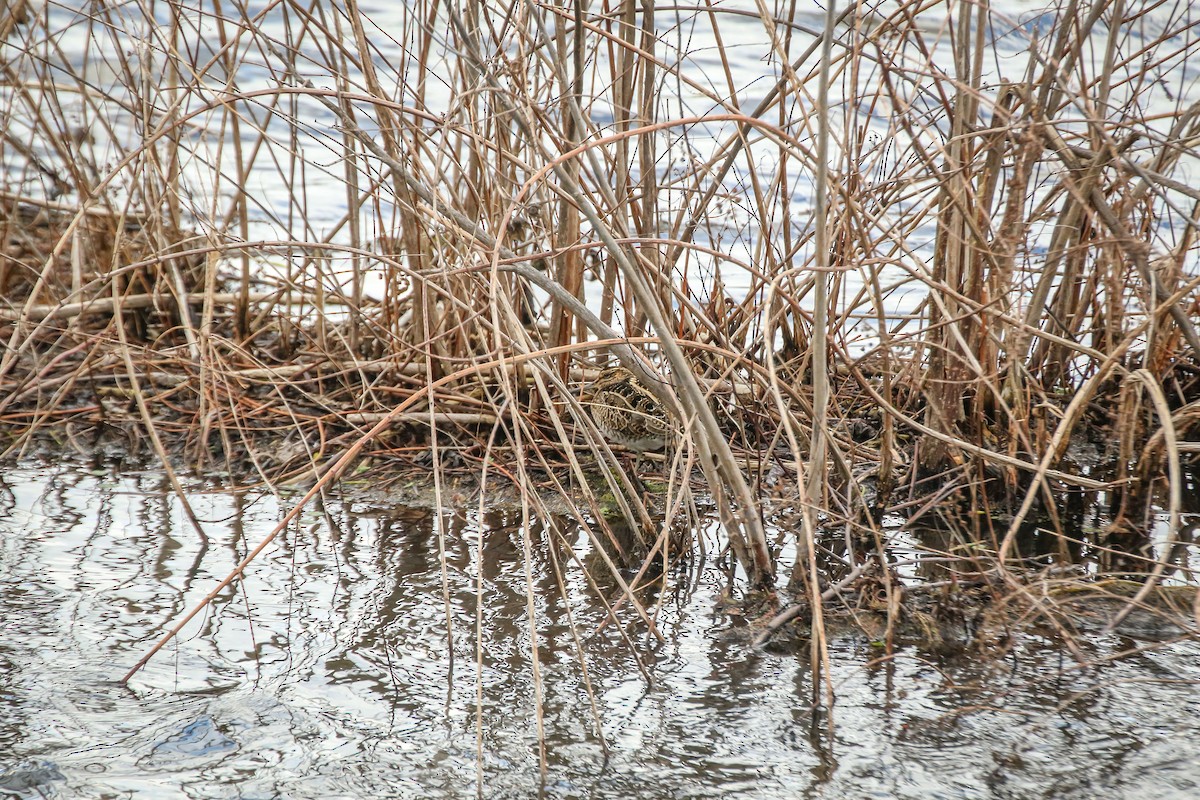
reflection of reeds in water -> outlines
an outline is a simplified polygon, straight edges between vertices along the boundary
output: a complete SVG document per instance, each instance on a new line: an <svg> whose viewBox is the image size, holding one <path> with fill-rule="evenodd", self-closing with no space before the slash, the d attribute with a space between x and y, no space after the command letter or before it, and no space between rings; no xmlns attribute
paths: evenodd
<svg viewBox="0 0 1200 800"><path fill-rule="evenodd" d="M1069 5L1041 37L995 58L987 37L1003 28L1009 48L1024 34L982 6L900 7L859 26L850 5L837 26L826 93L806 34L764 19L781 78L754 109L725 101L742 86L715 88L653 18L630 15L517 22L485 5L411 2L396 16L384 51L356 7L335 25L298 8L305 24L264 31L210 11L204 32L145 24L177 38L127 60L129 19L104 8L73 23L111 82L46 55L44 21L0 20L11 68L26 89L4 95L6 118L31 135L5 136L0 154L14 179L0 203L7 245L0 267L0 417L15 452L52 425L148 439L161 459L280 480L318 474L331 481L359 454L461 471L501 463L522 490L543 484L563 493L583 521L601 516L586 475L599 447L576 448L573 353L636 344L669 370L678 392L678 475L668 471L666 513L694 507L693 485L717 496L734 557L755 584L772 584L775 547L761 533L761 510L814 474L820 478L800 525L811 553L806 587L821 584L814 526L821 521L888 545L875 521L887 513L960 519L967 542L1015 559L1019 532L1029 519L1066 536L1056 504L1064 491L1109 493L1121 525L1146 526L1153 489L1166 481L1172 532L1186 497L1182 465L1199 430L1194 212L1200 198L1186 178L1200 127L1181 77L1183 55L1200 43L1191 22L1123 6ZM660 398L619 380L587 408L607 438L635 449L657 449L667 433ZM821 128L835 135L821 220L806 219L795 177L818 174L812 139ZM704 136L662 88L672 84L706 95ZM1120 443L1085 465L1061 459L1087 435ZM651 524L639 498L614 481L620 511L643 528ZM714 41L737 39L719 7L704 17ZM829 458L812 458L813 427L825 412ZM821 227L829 269L814 271L816 227ZM447 20L454 47L436 41L428 20ZM1107 31L1142 30L1128 39L1091 32L1103 14ZM594 127L596 108L613 109L610 127ZM824 336L830 369L812 369ZM323 140L311 139L313 118L329 120ZM246 51L265 63L240 78ZM723 61L719 72L737 84L740 65ZM733 180L736 165L754 164L754 176ZM531 45L547 57L508 59Z"/></svg>

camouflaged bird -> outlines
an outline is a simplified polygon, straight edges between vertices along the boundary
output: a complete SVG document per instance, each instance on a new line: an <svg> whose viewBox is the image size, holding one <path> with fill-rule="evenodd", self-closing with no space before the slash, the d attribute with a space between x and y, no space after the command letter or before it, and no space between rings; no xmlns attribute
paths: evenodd
<svg viewBox="0 0 1200 800"><path fill-rule="evenodd" d="M582 398L600 432L611 442L624 446L639 453L663 448L666 442L669 424L664 408L657 398L626 368L618 366L605 369L595 380L584 388Z"/></svg>

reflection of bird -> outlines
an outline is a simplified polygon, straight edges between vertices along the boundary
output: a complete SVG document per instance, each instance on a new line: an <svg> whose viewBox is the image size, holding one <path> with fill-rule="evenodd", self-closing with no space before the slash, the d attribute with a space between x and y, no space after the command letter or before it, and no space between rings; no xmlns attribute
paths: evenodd
<svg viewBox="0 0 1200 800"><path fill-rule="evenodd" d="M600 432L611 442L622 445L639 453L663 448L666 442L668 427L667 415L658 399L627 369L618 366L606 369L591 383L584 388L582 398Z"/></svg>

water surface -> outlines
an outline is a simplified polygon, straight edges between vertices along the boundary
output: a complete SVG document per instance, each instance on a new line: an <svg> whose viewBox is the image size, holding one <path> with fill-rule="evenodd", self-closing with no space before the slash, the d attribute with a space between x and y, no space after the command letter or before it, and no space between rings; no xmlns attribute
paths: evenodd
<svg viewBox="0 0 1200 800"><path fill-rule="evenodd" d="M902 646L891 660L863 636L840 635L832 644L834 711L812 709L811 673L805 656L749 648L739 616L718 612L725 573L711 561L671 576L666 590L647 597L665 641L657 644L628 611L620 612L628 640L612 625L599 629L613 583L584 575L596 560L585 536L558 518L523 525L519 514L457 495L441 516L362 491L313 507L258 559L244 584L226 592L124 689L116 682L173 620L205 595L275 524L293 498L186 481L207 542L190 526L161 472L114 461L47 464L26 460L0 473L0 796L118 798L721 798L1191 798L1200 795L1200 646L1097 635L1082 641L1093 664L1084 667L1033 632L1002 659ZM1129 659L1105 659L1134 645L1149 649ZM544 731L544 775L539 767L538 708ZM534 630L541 682L533 677Z"/></svg>

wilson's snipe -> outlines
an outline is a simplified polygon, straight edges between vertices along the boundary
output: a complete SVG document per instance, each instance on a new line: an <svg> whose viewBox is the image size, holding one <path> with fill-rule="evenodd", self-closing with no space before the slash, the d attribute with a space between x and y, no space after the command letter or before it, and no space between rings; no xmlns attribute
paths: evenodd
<svg viewBox="0 0 1200 800"><path fill-rule="evenodd" d="M658 400L629 370L619 366L605 369L596 380L585 387L582 394L583 403L588 407L598 429L609 441L639 452L662 449L666 441L669 424L664 409Z"/></svg>

